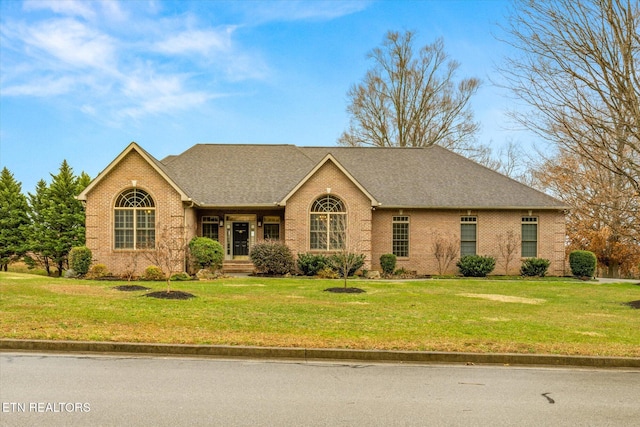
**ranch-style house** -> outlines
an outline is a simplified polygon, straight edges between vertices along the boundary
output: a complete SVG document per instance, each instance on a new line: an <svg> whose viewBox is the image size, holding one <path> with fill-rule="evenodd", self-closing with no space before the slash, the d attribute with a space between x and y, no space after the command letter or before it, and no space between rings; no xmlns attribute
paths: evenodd
<svg viewBox="0 0 640 427"><path fill-rule="evenodd" d="M365 269L380 270L379 257L390 252L397 256L397 267L423 274L439 274L438 263L434 252L436 240L454 243L459 256L467 254L492 255L498 260L493 274L518 274L522 258L537 257L550 259L549 275L563 275L565 270L565 217L567 206L553 198L441 147L406 148L301 147L290 145L197 144L181 154L158 160L134 142L127 146L88 186L78 197L86 205L86 243L93 253L94 263L105 264L112 274L120 274L132 268L132 259L156 246L158 239L172 236L187 242L194 236L205 236L218 240L224 248L224 270L230 271L252 270L249 254L253 245L265 239L275 239L285 242L294 253L330 253L346 249L366 255ZM508 273L502 259L508 242L515 248ZM149 263L139 260L134 264L139 275ZM446 273L456 273L455 260Z"/></svg>

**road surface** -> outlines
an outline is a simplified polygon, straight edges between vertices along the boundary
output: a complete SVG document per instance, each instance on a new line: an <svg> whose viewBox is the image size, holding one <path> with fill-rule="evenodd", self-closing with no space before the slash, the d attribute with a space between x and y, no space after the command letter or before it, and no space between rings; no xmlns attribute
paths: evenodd
<svg viewBox="0 0 640 427"><path fill-rule="evenodd" d="M394 364L366 364L207 359L170 357L145 357L43 354L35 353L0 353L0 425L5 426L579 426L640 426L640 370L626 369L613 370L490 366L461 366Z"/></svg>

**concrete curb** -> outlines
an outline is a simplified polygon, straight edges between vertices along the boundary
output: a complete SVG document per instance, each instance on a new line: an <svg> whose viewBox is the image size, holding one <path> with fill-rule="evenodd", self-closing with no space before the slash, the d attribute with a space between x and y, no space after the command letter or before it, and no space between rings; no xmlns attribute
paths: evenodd
<svg viewBox="0 0 640 427"><path fill-rule="evenodd" d="M164 344L74 341L36 340L0 339L0 351L29 351L79 353L96 353L192 356L227 358L278 359L290 359L310 361L335 360L362 362L429 363L492 364L511 365L531 365L618 368L640 368L640 358L521 354L503 353L499 354L489 353L426 352L418 351L368 350L297 348L173 344Z"/></svg>

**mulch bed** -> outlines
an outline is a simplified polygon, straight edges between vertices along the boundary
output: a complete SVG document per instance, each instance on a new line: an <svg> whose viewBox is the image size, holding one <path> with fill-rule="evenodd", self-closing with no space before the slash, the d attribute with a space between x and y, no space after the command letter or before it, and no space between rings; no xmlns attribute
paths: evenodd
<svg viewBox="0 0 640 427"><path fill-rule="evenodd" d="M134 291L138 291L149 290L150 288L138 285L120 285L122 286L117 286L113 288L120 291L128 291L126 292Z"/></svg>
<svg viewBox="0 0 640 427"><path fill-rule="evenodd" d="M635 300L637 301L633 301L626 303L624 304L627 305L635 309L640 309L640 300Z"/></svg>
<svg viewBox="0 0 640 427"><path fill-rule="evenodd" d="M195 295L186 292L178 291L155 291L157 292L152 292L144 295L147 297L162 299L170 299L185 300L195 298Z"/></svg>
<svg viewBox="0 0 640 427"><path fill-rule="evenodd" d="M359 288L351 287L346 287L348 288L342 287L335 287L331 288L328 288L323 291L335 293L362 293L367 292L364 290Z"/></svg>

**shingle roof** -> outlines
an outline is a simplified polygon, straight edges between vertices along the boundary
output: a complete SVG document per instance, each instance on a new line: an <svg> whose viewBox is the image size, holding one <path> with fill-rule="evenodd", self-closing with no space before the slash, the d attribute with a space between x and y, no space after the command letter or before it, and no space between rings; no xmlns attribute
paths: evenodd
<svg viewBox="0 0 640 427"><path fill-rule="evenodd" d="M306 177L329 153L347 170L356 181L380 203L380 207L477 208L566 209L566 205L554 198L500 174L439 146L424 148L299 147L291 145L249 145L197 144L180 155L170 156L161 161L167 174L200 206L272 206L280 201Z"/></svg>

